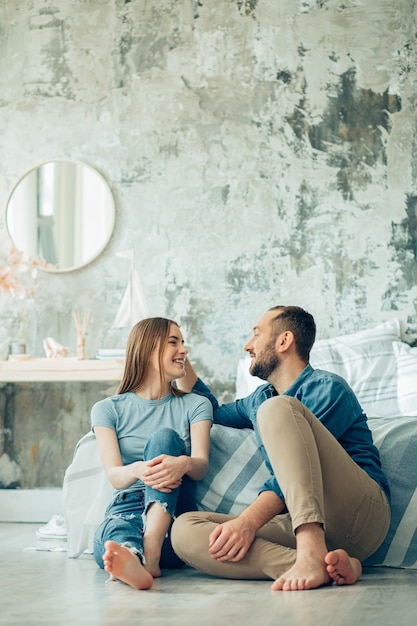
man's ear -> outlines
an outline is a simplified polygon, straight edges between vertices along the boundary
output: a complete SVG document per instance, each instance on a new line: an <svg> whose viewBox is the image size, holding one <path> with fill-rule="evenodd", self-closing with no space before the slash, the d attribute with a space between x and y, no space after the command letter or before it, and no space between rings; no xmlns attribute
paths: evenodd
<svg viewBox="0 0 417 626"><path fill-rule="evenodd" d="M276 347L278 352L286 352L293 344L294 346L294 336L292 332L290 331L283 331L277 338Z"/></svg>

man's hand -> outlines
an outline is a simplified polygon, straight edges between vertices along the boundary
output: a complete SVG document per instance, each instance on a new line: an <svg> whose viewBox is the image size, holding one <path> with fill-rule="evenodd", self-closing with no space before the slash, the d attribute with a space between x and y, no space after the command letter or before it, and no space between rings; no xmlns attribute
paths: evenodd
<svg viewBox="0 0 417 626"><path fill-rule="evenodd" d="M246 554L255 539L256 533L259 529L276 515L284 511L285 505L281 498L272 491L265 491L260 493L254 502L237 517L217 526L210 535L209 540L209 553L215 560L236 562L242 559Z"/></svg>
<svg viewBox="0 0 417 626"><path fill-rule="evenodd" d="M209 540L209 552L212 557L219 561L227 561L236 562L240 560L245 556L255 537L256 529L246 520L238 517L234 519L219 525L215 529L210 535Z"/></svg>

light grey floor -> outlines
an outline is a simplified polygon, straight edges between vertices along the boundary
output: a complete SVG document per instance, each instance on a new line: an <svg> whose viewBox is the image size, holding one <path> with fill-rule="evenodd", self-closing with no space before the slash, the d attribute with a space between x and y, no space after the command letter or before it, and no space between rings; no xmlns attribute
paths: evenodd
<svg viewBox="0 0 417 626"><path fill-rule="evenodd" d="M376 625L414 626L417 622L417 571L400 570L381 568L368 568L358 584L348 587L334 586L311 591L297 592L271 592L269 582L257 581L234 581L214 579L187 568L176 572L165 572L150 591L136 591L121 583L106 583L107 574L97 568L92 556L84 555L78 559L68 559L65 552L26 550L34 547L65 546L62 542L51 543L37 540L35 533L40 524L0 523L0 624L19 625L37 624L42 625L138 625L227 626L232 624L255 625L303 626Z"/></svg>

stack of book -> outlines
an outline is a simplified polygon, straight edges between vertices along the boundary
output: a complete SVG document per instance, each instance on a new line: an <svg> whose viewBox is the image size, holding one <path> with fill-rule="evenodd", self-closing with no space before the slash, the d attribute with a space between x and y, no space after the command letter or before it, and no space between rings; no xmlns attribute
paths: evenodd
<svg viewBox="0 0 417 626"><path fill-rule="evenodd" d="M123 348L110 348L106 349L104 348L98 350L97 359L101 360L112 359L112 360L117 359L125 359L126 350Z"/></svg>

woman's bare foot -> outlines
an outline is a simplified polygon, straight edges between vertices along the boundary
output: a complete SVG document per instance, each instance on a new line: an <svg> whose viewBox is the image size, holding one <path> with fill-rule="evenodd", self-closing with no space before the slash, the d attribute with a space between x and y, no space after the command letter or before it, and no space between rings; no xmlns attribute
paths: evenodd
<svg viewBox="0 0 417 626"><path fill-rule="evenodd" d="M297 558L295 564L272 584L271 589L275 590L292 591L312 589L331 584L332 580L326 569L323 559L315 556L303 556Z"/></svg>
<svg viewBox="0 0 417 626"><path fill-rule="evenodd" d="M355 584L360 577L362 572L362 567L360 561L354 557L350 557L344 549L338 549L337 550L331 551L326 555L324 560L327 567L327 572L334 582L339 585L350 585Z"/></svg>
<svg viewBox="0 0 417 626"><path fill-rule="evenodd" d="M143 590L151 588L153 581L152 575L145 569L137 555L131 551L128 547L120 545L113 541L106 541L105 546L106 551L103 556L104 568L114 578L120 580L138 590Z"/></svg>

